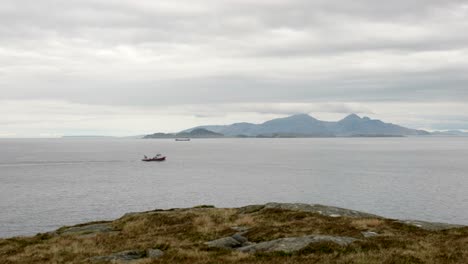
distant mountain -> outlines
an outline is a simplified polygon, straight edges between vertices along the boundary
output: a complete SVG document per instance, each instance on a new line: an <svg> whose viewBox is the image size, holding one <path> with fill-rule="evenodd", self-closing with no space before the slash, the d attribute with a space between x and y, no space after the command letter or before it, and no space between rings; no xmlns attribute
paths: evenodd
<svg viewBox="0 0 468 264"><path fill-rule="evenodd" d="M188 132L181 132L176 134L176 137L180 137L197 138L209 138L224 137L224 135L220 133L218 133L202 128L198 128Z"/></svg>
<svg viewBox="0 0 468 264"><path fill-rule="evenodd" d="M380 136L378 135L387 136L396 136L419 135L429 135L429 133L425 131L406 128L404 127L389 123L385 123L379 120L373 120L367 117L360 117L355 114L352 114L337 122L329 122L329 128L338 136Z"/></svg>
<svg viewBox="0 0 468 264"><path fill-rule="evenodd" d="M447 130L445 131L437 131L431 132L431 135L438 136L468 136L468 132L466 132L458 130Z"/></svg>
<svg viewBox="0 0 468 264"><path fill-rule="evenodd" d="M427 131L411 129L389 123L385 123L379 120L374 120L367 117L362 118L355 114L352 114L339 121L335 122L320 121L306 114L298 114L287 117L275 119L260 124L244 123L236 123L231 125L219 126L201 126L186 130L181 133L190 132L201 128L228 136L233 137L237 136L244 137L345 137L362 136L366 137L387 136L430 135Z"/></svg>
<svg viewBox="0 0 468 264"><path fill-rule="evenodd" d="M256 134L266 136L277 134L281 135L282 134L293 136L293 135L311 137L331 137L335 136L333 132L327 127L326 122L320 121L306 114L299 114L283 118L273 119L262 124L258 126L259 133Z"/></svg>
<svg viewBox="0 0 468 264"><path fill-rule="evenodd" d="M218 133L208 130L204 128L197 128L190 131L185 131L178 133L156 133L144 136L143 138L147 139L150 138L215 138L224 137L224 135L220 133Z"/></svg>
<svg viewBox="0 0 468 264"><path fill-rule="evenodd" d="M175 134L171 133L152 133L154 134L145 135L143 138L143 139L156 138L174 138L176 137Z"/></svg>

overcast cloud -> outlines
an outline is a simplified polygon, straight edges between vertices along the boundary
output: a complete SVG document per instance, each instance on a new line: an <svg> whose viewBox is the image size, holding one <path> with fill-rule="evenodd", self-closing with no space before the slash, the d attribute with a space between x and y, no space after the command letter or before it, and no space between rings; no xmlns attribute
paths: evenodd
<svg viewBox="0 0 468 264"><path fill-rule="evenodd" d="M321 0L206 0L202 1L100 0L1 0L0 8L0 137L76 134L92 134L127 135L160 131L176 131L192 125L226 123L242 121L259 122L272 118L300 112L310 113L319 118L334 120L353 112L416 128L431 129L468 129L468 6L468 1L441 0L395 0L386 2L369 0L345 1Z"/></svg>

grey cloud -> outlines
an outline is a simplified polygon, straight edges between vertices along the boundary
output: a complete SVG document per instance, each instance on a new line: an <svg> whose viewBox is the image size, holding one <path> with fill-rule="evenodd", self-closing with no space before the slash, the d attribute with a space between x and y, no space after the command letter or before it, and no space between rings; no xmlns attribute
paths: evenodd
<svg viewBox="0 0 468 264"><path fill-rule="evenodd" d="M446 69L416 72L372 72L362 71L351 73L343 73L324 78L278 78L266 76L253 76L235 75L153 80L130 80L127 75L111 77L113 79L88 78L80 76L64 75L59 74L53 78L37 76L34 80L18 80L13 83L5 83L1 85L6 91L0 95L0 99L27 99L34 98L67 100L79 103L104 104L156 105L198 103L260 102L343 101L424 101L468 101L468 82L467 69Z"/></svg>
<svg viewBox="0 0 468 264"><path fill-rule="evenodd" d="M265 31L284 28L315 33L319 36L328 37L327 33L343 34L358 33L360 28L353 28L353 24L389 23L416 26L432 26L444 19L442 26L447 23L466 27L466 20L462 17L453 16L454 10L458 10L465 3L461 1L392 1L384 4L374 1L349 1L345 3L341 1L234 1L137 1L65 1L48 0L42 1L21 1L6 0L0 10L3 33L19 34L23 31L27 38L29 33L36 37L41 33L77 37L92 37L98 40L110 40L127 42L140 41L182 42L207 41L215 37L226 37L256 35ZM118 29L123 32L123 36L107 36L102 30ZM4 39L9 34L2 34ZM44 13L44 7L49 11Z"/></svg>
<svg viewBox="0 0 468 264"><path fill-rule="evenodd" d="M57 99L80 103L99 104L163 105L193 103L268 102L291 101L299 102L322 101L398 101L402 100L425 101L467 101L468 35L461 33L468 31L468 6L466 1L417 0L413 1L394 0L385 2L368 0L352 1L299 0L245 1L104 1L100 0L72 1L46 0L41 1L5 0L0 4L0 71L1 99Z"/></svg>

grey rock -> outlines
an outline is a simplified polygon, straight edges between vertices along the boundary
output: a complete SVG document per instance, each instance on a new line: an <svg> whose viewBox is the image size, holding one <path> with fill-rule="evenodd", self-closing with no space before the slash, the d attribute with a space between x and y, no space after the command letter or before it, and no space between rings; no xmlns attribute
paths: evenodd
<svg viewBox="0 0 468 264"><path fill-rule="evenodd" d="M243 232L247 232L250 228L249 227L241 226L235 226L230 228L232 229L232 230L243 233Z"/></svg>
<svg viewBox="0 0 468 264"><path fill-rule="evenodd" d="M296 211L317 213L323 215L331 217L341 217L372 218L383 218L383 217L376 215L359 211L336 207L317 204L291 203L268 203L264 205L250 205L239 208L239 213L247 214L256 212L267 209L279 209ZM398 222L418 227L422 229L427 230L433 231L442 230L465 227L464 225L451 224L443 223L431 222L415 220L398 220Z"/></svg>
<svg viewBox="0 0 468 264"><path fill-rule="evenodd" d="M166 210L162 209L154 209L154 210L138 212L129 212L124 214L121 218L121 219L124 218L136 216L149 215L156 214L162 212L174 210L175 209L170 209Z"/></svg>
<svg viewBox="0 0 468 264"><path fill-rule="evenodd" d="M379 236L379 234L375 232L371 231L365 231L360 233L366 238L375 237L375 236Z"/></svg>
<svg viewBox="0 0 468 264"><path fill-rule="evenodd" d="M242 235L245 232L241 232L233 235L229 237L226 237L207 242L204 244L208 246L208 247L215 248L230 248L228 249L236 248L249 245L251 244L248 240L247 238Z"/></svg>
<svg viewBox="0 0 468 264"><path fill-rule="evenodd" d="M357 239L349 237L326 236L320 235L310 235L312 236L294 237L286 238L282 238L270 241L263 242L247 246L241 247L236 250L247 253L260 252L272 252L279 251L289 253L295 252L300 250L306 247L312 243L325 242L331 242L343 246L347 245L357 240Z"/></svg>
<svg viewBox="0 0 468 264"><path fill-rule="evenodd" d="M164 252L162 250L158 249L147 249L146 253L146 257L151 258L158 258L163 256L164 254Z"/></svg>
<svg viewBox="0 0 468 264"><path fill-rule="evenodd" d="M121 218L125 218L134 216L141 215L145 214L147 212L127 212L129 213L125 213Z"/></svg>
<svg viewBox="0 0 468 264"><path fill-rule="evenodd" d="M77 237L82 238L92 238L96 237L100 234L105 234L109 236L115 236L121 233L118 231L107 231L105 232L89 233L81 234Z"/></svg>
<svg viewBox="0 0 468 264"><path fill-rule="evenodd" d="M242 245L242 243L232 237L226 237L218 239L212 241L206 242L205 243L208 247L215 248L234 248L241 247Z"/></svg>
<svg viewBox="0 0 468 264"><path fill-rule="evenodd" d="M433 222L429 222L416 220L400 220L397 222L401 223L418 227L425 230L434 231L444 230L456 228L461 228L466 226L461 225L444 223Z"/></svg>
<svg viewBox="0 0 468 264"><path fill-rule="evenodd" d="M93 224L77 226L69 227L62 229L57 230L57 232L61 235L78 234L82 234L82 235L86 234L90 234L108 232L114 231L112 227L111 223L99 223L97 224Z"/></svg>
<svg viewBox="0 0 468 264"><path fill-rule="evenodd" d="M234 236L230 236L239 242L239 243L243 244L249 241L248 240L248 239L240 234L241 233L237 233L237 234L232 235Z"/></svg>
<svg viewBox="0 0 468 264"><path fill-rule="evenodd" d="M146 255L144 251L130 250L126 250L128 251L124 251L105 256L99 256L93 257L89 259L92 263L97 263L106 262L119 263L131 262L131 261L140 259L145 257L145 255Z"/></svg>
<svg viewBox="0 0 468 264"><path fill-rule="evenodd" d="M243 214L247 214L256 212L261 210L266 206L264 205L246 205L248 206L241 207L237 210L239 210L238 212Z"/></svg>

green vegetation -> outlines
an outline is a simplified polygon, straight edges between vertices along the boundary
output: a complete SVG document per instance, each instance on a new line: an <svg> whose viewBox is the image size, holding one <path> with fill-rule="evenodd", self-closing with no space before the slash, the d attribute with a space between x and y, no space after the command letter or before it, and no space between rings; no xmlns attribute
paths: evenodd
<svg viewBox="0 0 468 264"><path fill-rule="evenodd" d="M138 250L143 251L150 248L163 250L165 254L161 258L153 259L145 258L131 263L187 263L191 264L202 263L468 263L468 227L437 231L428 231L389 219L371 218L332 217L310 212L293 211L278 209L265 209L249 213L236 209L220 209L207 206L200 206L195 208L187 209L160 210L142 213L130 214L111 222L91 223L101 228L93 233L82 232L85 225L79 225L78 232L74 233L68 228L61 228L55 233L41 234L31 237L0 239L0 263L90 263L89 258L129 250ZM235 250L207 248L204 242L232 235L237 232L231 227L249 227L244 236L254 243L281 238L316 234L353 237L359 240L346 246L341 246L328 242L314 243L294 253L274 252L241 253ZM362 231L377 232L378 236L367 238L363 236ZM109 225L113 231L102 229L103 224Z"/></svg>

